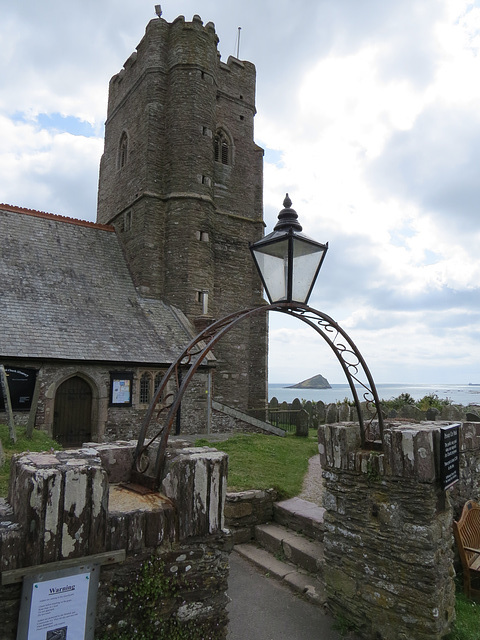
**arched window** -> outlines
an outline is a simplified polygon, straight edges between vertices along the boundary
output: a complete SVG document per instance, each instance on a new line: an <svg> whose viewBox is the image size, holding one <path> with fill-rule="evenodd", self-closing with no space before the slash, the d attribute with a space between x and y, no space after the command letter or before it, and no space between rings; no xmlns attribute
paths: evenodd
<svg viewBox="0 0 480 640"><path fill-rule="evenodd" d="M150 402L151 398L151 378L150 373L146 372L141 375L140 381L140 387L139 402L145 404Z"/></svg>
<svg viewBox="0 0 480 640"><path fill-rule="evenodd" d="M160 372L155 375L154 384L154 394L157 391L162 381L163 375L163 374L164 373Z"/></svg>
<svg viewBox="0 0 480 640"><path fill-rule="evenodd" d="M126 132L123 132L120 139L118 155L118 167L119 169L125 166L128 158L128 138Z"/></svg>
<svg viewBox="0 0 480 640"><path fill-rule="evenodd" d="M231 164L231 145L229 139L223 131L219 131L215 136L214 141L214 145L215 161L221 163L225 165Z"/></svg>

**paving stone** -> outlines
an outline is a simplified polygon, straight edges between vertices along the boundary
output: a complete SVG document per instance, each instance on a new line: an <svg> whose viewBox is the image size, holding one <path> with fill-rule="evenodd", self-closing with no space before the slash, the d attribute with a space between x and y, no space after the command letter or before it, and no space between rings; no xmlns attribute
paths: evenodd
<svg viewBox="0 0 480 640"><path fill-rule="evenodd" d="M311 575L305 574L299 571L295 571L285 576L284 580L291 588L305 596L311 601L321 605L325 604L326 600L324 590L320 582L312 577Z"/></svg>
<svg viewBox="0 0 480 640"><path fill-rule="evenodd" d="M323 546L320 542L311 540L280 525L276 524L266 524L256 526L256 541L273 554L283 553L288 560L308 571L315 573L321 571L324 557L323 550Z"/></svg>
<svg viewBox="0 0 480 640"><path fill-rule="evenodd" d="M288 574L295 570L291 565L277 559L265 550L258 547L252 544L235 545L235 550L241 555L265 570L265 572L270 574L280 579L282 579Z"/></svg>
<svg viewBox="0 0 480 640"><path fill-rule="evenodd" d="M274 520L278 523L297 531L301 531L306 535L319 541L323 540L324 526L323 520L325 509L315 504L297 497L279 502L274 505Z"/></svg>

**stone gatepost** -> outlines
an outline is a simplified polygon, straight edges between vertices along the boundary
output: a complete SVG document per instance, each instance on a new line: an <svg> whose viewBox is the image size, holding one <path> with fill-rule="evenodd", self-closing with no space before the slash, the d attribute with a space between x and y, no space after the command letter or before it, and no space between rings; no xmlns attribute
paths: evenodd
<svg viewBox="0 0 480 640"><path fill-rule="evenodd" d="M227 610L228 556L232 546L231 536L224 528L224 506L227 483L228 456L208 447L170 447L167 451L167 463L160 492L147 492L141 487L129 483L136 442L119 442L106 444L91 444L80 449L40 453L25 453L13 458L8 500L0 500L0 581L1 640L15 640L17 632L23 580L28 576L66 570L74 566L93 565L99 576L94 623L96 636L104 639L172 637L225 639L228 619Z"/></svg>
<svg viewBox="0 0 480 640"><path fill-rule="evenodd" d="M448 495L440 488L437 445L441 423L389 424L385 428L383 451L361 450L359 424L330 424L319 427L319 451L324 480L325 536L325 578L327 599L332 611L364 637L379 640L436 640L446 635L455 616L455 595L453 559L452 512Z"/></svg>

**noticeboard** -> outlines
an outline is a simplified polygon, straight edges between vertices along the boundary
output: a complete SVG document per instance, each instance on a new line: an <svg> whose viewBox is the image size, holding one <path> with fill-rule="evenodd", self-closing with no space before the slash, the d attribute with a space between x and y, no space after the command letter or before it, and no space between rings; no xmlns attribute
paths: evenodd
<svg viewBox="0 0 480 640"><path fill-rule="evenodd" d="M99 565L84 564L80 566L25 577L23 584L21 605L17 635L17 640L94 640L95 612L100 570Z"/></svg>
<svg viewBox="0 0 480 640"><path fill-rule="evenodd" d="M37 373L36 369L12 367L5 366L11 403L13 411L29 411L31 407ZM5 411L5 405L2 392L0 387L0 411Z"/></svg>
<svg viewBox="0 0 480 640"><path fill-rule="evenodd" d="M460 469L459 464L460 457L459 436L460 424L456 424L441 427L440 432L440 477L443 490L447 489L459 480L459 473Z"/></svg>
<svg viewBox="0 0 480 640"><path fill-rule="evenodd" d="M110 406L116 407L125 406L132 407L132 398L133 376L133 372L110 372Z"/></svg>

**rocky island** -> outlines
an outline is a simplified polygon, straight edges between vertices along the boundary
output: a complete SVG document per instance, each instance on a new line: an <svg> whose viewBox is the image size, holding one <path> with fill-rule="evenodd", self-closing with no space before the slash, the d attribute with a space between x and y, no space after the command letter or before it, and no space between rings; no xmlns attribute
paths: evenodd
<svg viewBox="0 0 480 640"><path fill-rule="evenodd" d="M294 385L290 386L286 388L314 389L327 389L331 388L331 386L326 378L319 374L312 377Z"/></svg>

